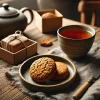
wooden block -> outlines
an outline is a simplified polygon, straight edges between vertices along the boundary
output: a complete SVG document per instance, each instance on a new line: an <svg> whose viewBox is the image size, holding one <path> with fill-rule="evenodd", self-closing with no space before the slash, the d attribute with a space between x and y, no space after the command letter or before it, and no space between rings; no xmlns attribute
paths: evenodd
<svg viewBox="0 0 100 100"><path fill-rule="evenodd" d="M31 41L30 42L28 38L22 35L18 36L20 37L15 38L14 36L16 34L14 34L12 35L11 35L1 40L1 47L13 53L14 53L26 47L31 44L33 43Z"/></svg>

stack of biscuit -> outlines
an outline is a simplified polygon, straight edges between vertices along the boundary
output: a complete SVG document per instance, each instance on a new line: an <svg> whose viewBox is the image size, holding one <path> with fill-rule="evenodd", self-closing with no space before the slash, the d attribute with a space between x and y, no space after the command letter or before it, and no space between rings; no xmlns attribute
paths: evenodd
<svg viewBox="0 0 100 100"><path fill-rule="evenodd" d="M63 79L67 77L69 72L68 69L68 67L66 66L67 65L61 62L57 62L52 59L52 58L47 57L43 57L41 58L40 58L33 62L31 66L29 71L30 73L31 78L35 81L38 82L45 82L49 80L59 80Z"/></svg>

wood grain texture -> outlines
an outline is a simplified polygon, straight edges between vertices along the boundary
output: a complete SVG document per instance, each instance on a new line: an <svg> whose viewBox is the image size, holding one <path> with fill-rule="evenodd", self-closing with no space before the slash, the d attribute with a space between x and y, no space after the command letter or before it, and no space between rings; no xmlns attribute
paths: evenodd
<svg viewBox="0 0 100 100"><path fill-rule="evenodd" d="M24 36L25 35L31 39L36 40L38 43L38 53L41 54L47 53L48 51L53 49L54 48L59 46L58 43L56 32L55 33L49 32L51 33L41 33L35 25L34 21L26 28L25 32ZM7 80L7 79L5 75L5 73L9 68L13 66L14 65L10 65L6 62L0 59L0 100L5 100L6 98L6 100L10 98L10 100L35 100L31 98L25 94L20 91L20 88L19 90L16 86L10 85L7 84L11 81ZM40 41L41 39L45 39L43 38L49 38L53 41L53 45L50 47L46 47L48 48L40 46L39 40ZM87 25L85 24L84 24L68 19L63 18L63 26L70 25ZM92 27L96 30L96 34L95 41L96 43L100 43L100 28L96 27ZM27 15L28 17L28 14Z"/></svg>

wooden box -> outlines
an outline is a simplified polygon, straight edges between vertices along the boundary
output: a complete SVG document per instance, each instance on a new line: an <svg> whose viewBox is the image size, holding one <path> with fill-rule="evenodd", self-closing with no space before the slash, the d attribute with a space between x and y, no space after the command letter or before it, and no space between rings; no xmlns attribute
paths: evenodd
<svg viewBox="0 0 100 100"><path fill-rule="evenodd" d="M13 53L7 50L2 48L1 46L1 42L0 45L0 58L10 63L11 64L15 65L20 63L26 59L30 57L34 54L37 53L37 42L29 39L32 43L31 45L27 46L27 51L26 48L24 48L15 53Z"/></svg>
<svg viewBox="0 0 100 100"><path fill-rule="evenodd" d="M62 21L63 15L55 9L53 10L43 10L35 11L34 14L35 19L35 23L38 29L42 32L45 32L58 31L56 30L62 26ZM46 13L49 12L50 12L56 15L58 17L50 18L45 18L47 19L42 18L42 14Z"/></svg>

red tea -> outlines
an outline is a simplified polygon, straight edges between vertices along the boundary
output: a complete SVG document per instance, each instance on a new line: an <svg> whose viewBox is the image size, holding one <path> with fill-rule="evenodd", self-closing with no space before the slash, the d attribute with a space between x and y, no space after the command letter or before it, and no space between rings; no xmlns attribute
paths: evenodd
<svg viewBox="0 0 100 100"><path fill-rule="evenodd" d="M86 39L91 37L91 34L87 31L81 30L83 29L73 28L74 29L70 28L72 29L68 29L66 30L61 32L60 34L65 37L69 38L78 39Z"/></svg>

